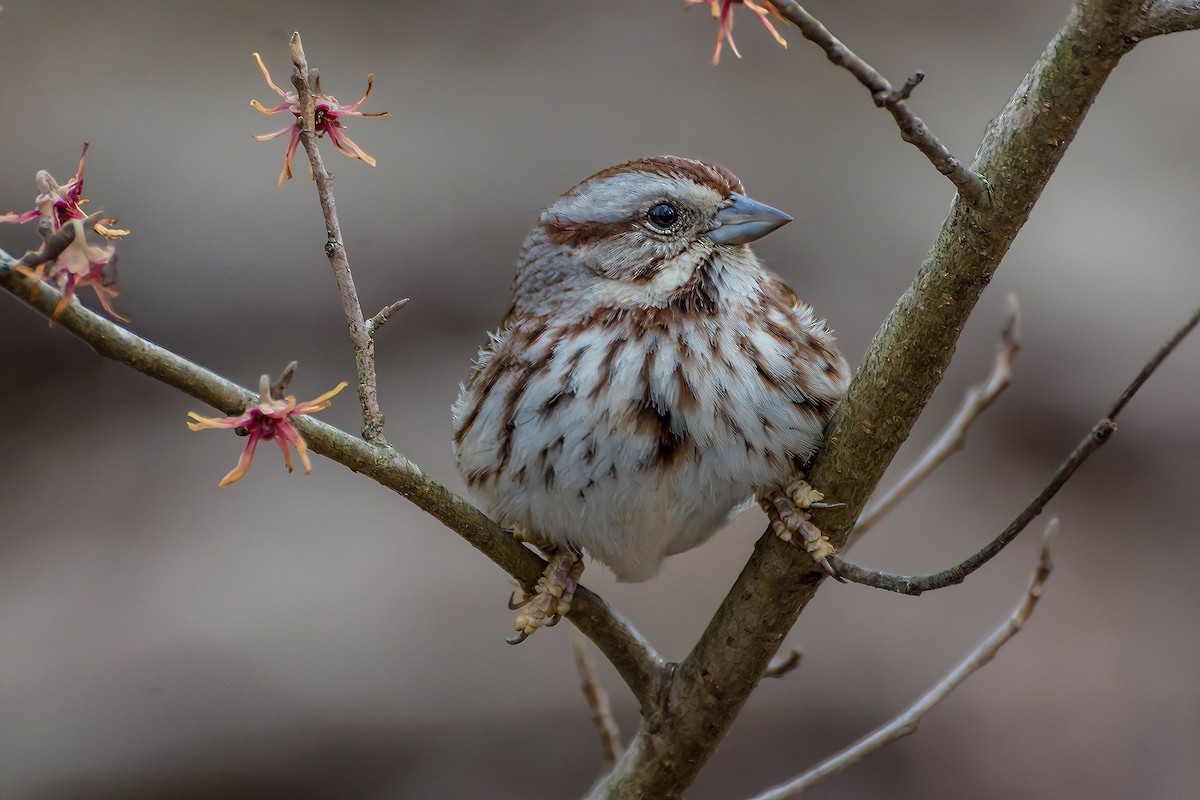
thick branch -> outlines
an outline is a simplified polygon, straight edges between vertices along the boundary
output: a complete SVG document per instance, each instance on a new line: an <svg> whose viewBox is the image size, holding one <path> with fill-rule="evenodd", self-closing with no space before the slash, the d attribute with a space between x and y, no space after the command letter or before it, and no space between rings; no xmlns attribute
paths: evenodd
<svg viewBox="0 0 1200 800"><path fill-rule="evenodd" d="M945 372L966 320L1055 169L1112 69L1133 44L1125 35L1134 0L1078 0L1064 24L1005 107L988 128L972 169L991 186L992 212L982 216L971 211L961 197L956 198L938 236L912 284L878 332L829 429L825 446L808 474L808 481L844 507L816 513L813 519L837 547L844 546L849 529ZM667 706L645 723L617 766L592 796L673 798L681 795L718 744L823 578L810 557L766 532L692 653L674 673Z"/></svg>
<svg viewBox="0 0 1200 800"><path fill-rule="evenodd" d="M524 585L532 587L545 568L545 562L515 540L470 503L454 494L389 446L371 444L308 416L293 419L313 451L367 476L402 495L454 531ZM92 347L97 354L124 364L228 414L239 414L258 399L254 393L192 362L121 327L73 302L55 321ZM599 596L581 586L574 598L569 620L594 642L615 667L643 706L653 702L661 690L665 668L663 660L634 628ZM62 295L51 285L35 282L14 271L0 268L0 286L49 318ZM0 264L12 260L0 251Z"/></svg>
<svg viewBox="0 0 1200 800"><path fill-rule="evenodd" d="M971 574L997 555L1014 540L1043 509L1088 457L1107 442L1116 428L1115 419L1132 397L1162 362L1200 322L1200 307L1189 318L1142 368L1105 416L1089 431L1055 473L1051 480L1001 534L979 551L958 565L934 574L922 576L906 576L877 572L831 557L839 576L850 581L903 594L914 595L961 583Z"/></svg>
<svg viewBox="0 0 1200 800"><path fill-rule="evenodd" d="M870 504L857 521L846 546L850 546L914 490L948 458L965 446L967 431L975 419L1007 388L1011 381L1013 361L1020 347L1019 336L1019 310L1015 295L1010 295L1010 316L1002 332L1001 344L994 359L991 372L983 383L972 386L967 392L957 412L939 435L886 494Z"/></svg>
<svg viewBox="0 0 1200 800"><path fill-rule="evenodd" d="M930 690L895 718L843 750L824 760L796 778L756 797L752 800L793 800L804 792L895 741L916 732L925 716L963 682L996 656L1000 648L1024 627L1041 597L1043 587L1053 568L1050 558L1050 548L1058 529L1057 520L1051 520L1044 533L1038 564L1025 595L1009 617Z"/></svg>
<svg viewBox="0 0 1200 800"><path fill-rule="evenodd" d="M333 194L333 179L324 166L314 128L314 99L311 78L299 34L293 33L290 46L294 67L292 82L297 91L299 104L302 111L300 139L310 162L312 174L317 187L327 235L325 250L337 282L354 352L358 377L358 394L363 414L362 436L369 442L385 443L383 437L384 417L378 405L374 342L367 328L348 262Z"/></svg>
<svg viewBox="0 0 1200 800"><path fill-rule="evenodd" d="M821 23L794 0L768 0L782 15L800 29L803 36L823 49L830 61L848 71L869 90L876 105L889 111L900 130L902 139L918 148L941 173L950 179L968 205L978 210L988 210L991 205L987 183L979 174L964 166L933 134L922 120L908 108L907 101L913 90L924 78L924 73L916 73L898 90L876 70L837 39Z"/></svg>

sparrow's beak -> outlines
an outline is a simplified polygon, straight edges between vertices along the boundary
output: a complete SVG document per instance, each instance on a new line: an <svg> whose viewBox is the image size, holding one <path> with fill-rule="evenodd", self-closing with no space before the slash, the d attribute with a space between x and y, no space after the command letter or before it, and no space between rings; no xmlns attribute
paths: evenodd
<svg viewBox="0 0 1200 800"><path fill-rule="evenodd" d="M714 217L717 226L707 234L714 243L730 245L745 244L754 241L793 220L788 214L737 193L731 193L732 204L721 209Z"/></svg>

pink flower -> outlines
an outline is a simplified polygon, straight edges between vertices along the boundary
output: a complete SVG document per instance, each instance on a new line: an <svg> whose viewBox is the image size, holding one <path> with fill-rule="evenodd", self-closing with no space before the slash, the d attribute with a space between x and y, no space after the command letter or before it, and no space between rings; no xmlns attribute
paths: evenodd
<svg viewBox="0 0 1200 800"><path fill-rule="evenodd" d="M71 243L56 259L33 270L17 269L34 278L42 277L38 271L45 270L44 279L57 285L63 294L52 315L55 320L66 308L79 287L89 286L93 289L103 308L108 315L122 322L130 322L129 318L115 311L110 301L118 295L117 278L117 260L114 245L98 246L87 243L83 222L72 218L69 223L75 227L75 236Z"/></svg>
<svg viewBox="0 0 1200 800"><path fill-rule="evenodd" d="M719 20L717 41L712 64L718 64L723 44L723 40L727 40L736 57L742 58L732 35L733 23L732 9L734 5L743 4L757 15L777 42L786 48L787 43L772 24L768 17L768 13L779 15L773 7L769 10L758 5L750 0L685 0L685 4L689 6L701 3L710 3L713 17Z"/></svg>
<svg viewBox="0 0 1200 800"><path fill-rule="evenodd" d="M332 390L310 401L298 404L294 396L282 396L296 366L293 362L276 385L272 386L267 375L260 376L260 401L246 410L244 414L221 419L207 418L190 411L188 426L193 431L208 429L238 429L239 434L247 436L248 440L235 468L222 479L219 486L225 487L239 480L249 469L256 448L260 440L274 440L282 451L286 470L292 472L289 445L294 446L307 474L311 473L312 465L307 453L307 444L291 421L293 417L318 412L331 406L330 399L348 385L343 381Z"/></svg>
<svg viewBox="0 0 1200 800"><path fill-rule="evenodd" d="M366 153L343 133L341 117L381 117L390 116L390 112L366 113L356 110L368 99L373 83L373 76L368 74L366 91L360 101L343 107L333 96L318 93L314 99L314 128L317 136L327 135L337 150L348 156L361 160L372 166L376 166L376 160ZM268 84L285 101L271 108L266 108L256 100L251 100L251 105L263 114L270 115L288 111L297 118L293 123L275 132L252 136L258 142L277 138L290 132L289 142L285 155L284 166L279 179L279 186L292 177L291 164L298 147L302 112L299 105L298 95L294 92L285 92L273 82L259 54L253 53Z"/></svg>
<svg viewBox="0 0 1200 800"><path fill-rule="evenodd" d="M11 268L36 280L44 280L58 286L63 295L51 317L55 320L69 304L79 287L91 285L107 314L124 322L130 321L112 308L110 300L118 294L115 249L114 245L100 246L88 244L84 222L89 216L80 208L87 200L82 198L86 154L90 143L85 142L76 175L64 185L60 185L48 171L42 169L34 176L38 191L34 209L20 214L12 213L0 216L0 222L24 223L35 219L39 220L38 231L45 240L69 224L74 227L74 239L56 258L31 269L17 264ZM93 222L92 229L109 240L128 235L129 231L109 227L117 220L105 219Z"/></svg>

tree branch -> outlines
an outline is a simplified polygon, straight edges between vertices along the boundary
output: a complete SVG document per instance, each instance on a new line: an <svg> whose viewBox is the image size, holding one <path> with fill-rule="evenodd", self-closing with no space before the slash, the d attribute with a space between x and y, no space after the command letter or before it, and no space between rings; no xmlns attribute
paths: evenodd
<svg viewBox="0 0 1200 800"><path fill-rule="evenodd" d="M995 356L991 372L983 383L972 386L966 393L958 410L940 434L908 469L896 484L882 497L871 503L859 518L846 544L847 549L914 490L942 463L965 446L967 430L976 418L1007 388L1011 381L1013 361L1020 348L1019 335L1019 309L1015 295L1009 295L1010 313L1001 335L1001 343Z"/></svg>
<svg viewBox="0 0 1200 800"><path fill-rule="evenodd" d="M814 513L814 521L837 547L843 546L852 524L944 374L966 320L1058 164L1111 71L1135 43L1125 36L1135 0L1078 0L1060 29L1005 107L989 125L972 169L991 186L992 211L980 216L958 195L913 283L878 332L828 430L825 445L807 475L808 482L844 506ZM807 554L787 545L767 529L694 650L672 674L664 705L647 718L615 769L593 792L592 797L679 797L720 742L784 638L819 587L823 574Z"/></svg>
<svg viewBox="0 0 1200 800"><path fill-rule="evenodd" d="M363 416L362 436L368 442L387 444L383 437L384 417L378 405L374 341L367 328L356 291L345 248L333 194L333 178L326 169L317 143L314 125L314 101L315 75L310 74L303 50L299 32L291 36L290 51L294 66L292 82L297 91L299 105L302 110L300 139L310 163L324 218L327 237L325 248L340 294L354 352L358 377L357 389Z"/></svg>
<svg viewBox="0 0 1200 800"><path fill-rule="evenodd" d="M1195 0L1141 0L1138 18L1131 29L1131 35L1142 39L1165 34L1200 29L1200 3Z"/></svg>
<svg viewBox="0 0 1200 800"><path fill-rule="evenodd" d="M1026 593L1011 615L939 682L898 716L848 747L824 760L794 779L757 796L752 800L794 800L806 791L895 741L916 732L926 715L969 677L994 658L1001 647L1022 630L1040 600L1043 587L1053 568L1050 558L1050 549L1058 528L1058 520L1052 519L1045 530L1038 564Z"/></svg>
<svg viewBox="0 0 1200 800"><path fill-rule="evenodd" d="M403 496L458 534L525 586L532 586L545 569L545 562L517 541L467 501L455 495L390 446L370 443L305 415L292 420L313 451L368 477ZM257 401L256 394L72 302L55 321L90 346L98 355L117 361L229 414L238 414ZM656 702L666 675L665 663L646 640L620 614L597 595L581 586L576 593L568 619L595 643L614 666L643 707ZM53 285L28 279L14 270L0 268L0 286L48 318L62 296ZM0 249L0 264L12 262L10 257Z"/></svg>
<svg viewBox="0 0 1200 800"><path fill-rule="evenodd" d="M803 36L823 49L830 61L848 71L869 90L877 107L884 108L892 115L900 130L902 139L918 148L938 170L954 184L963 200L975 210L985 211L991 207L988 185L981 175L964 166L933 134L922 120L909 109L907 102L913 90L926 76L918 71L898 90L876 70L837 39L821 23L794 0L768 0L777 11L799 28Z"/></svg>
<svg viewBox="0 0 1200 800"><path fill-rule="evenodd" d="M1200 321L1200 307L1189 318L1144 366L1106 415L1085 436L1043 489L1000 535L979 551L958 565L934 574L922 576L901 576L869 570L834 557L830 559L839 575L849 581L908 595L915 595L961 583L971 574L997 555L1014 540L1043 509L1088 457L1107 442L1116 428L1115 419L1131 398L1163 361Z"/></svg>

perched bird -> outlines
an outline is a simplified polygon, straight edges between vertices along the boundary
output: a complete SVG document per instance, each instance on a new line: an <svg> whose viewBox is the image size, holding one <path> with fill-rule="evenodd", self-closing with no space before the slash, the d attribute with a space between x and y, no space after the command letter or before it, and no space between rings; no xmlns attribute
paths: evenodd
<svg viewBox="0 0 1200 800"><path fill-rule="evenodd" d="M517 641L568 612L587 552L626 582L653 578L667 556L695 548L757 498L783 539L799 534L801 545L828 569L833 547L807 520L807 509L823 500L797 472L821 444L824 429L849 382L849 369L824 321L754 255L748 244L791 221L791 216L747 197L740 181L724 167L686 158L667 156L640 159L603 170L571 188L542 213L524 243L512 287L512 309L485 346L452 408L456 465L485 513L545 551L551 563L516 619Z"/></svg>

